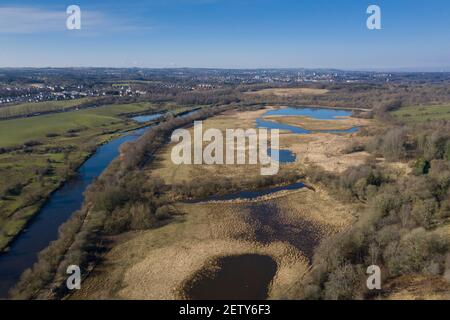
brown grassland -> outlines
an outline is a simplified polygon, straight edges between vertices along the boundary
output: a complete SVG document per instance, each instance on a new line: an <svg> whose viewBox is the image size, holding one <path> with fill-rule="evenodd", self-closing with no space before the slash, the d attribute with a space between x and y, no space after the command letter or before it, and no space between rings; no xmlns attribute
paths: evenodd
<svg viewBox="0 0 450 320"><path fill-rule="evenodd" d="M324 192L315 192L306 189L290 193L270 201L270 205L277 208L277 219L290 228L283 228L283 235L279 234L268 225L263 224L259 216L250 210L246 203L225 202L221 203L179 204L176 208L185 213L174 222L156 230L129 233L115 239L114 247L106 256L104 261L83 283L82 290L71 296L72 299L112 298L117 299L178 299L183 297L183 286L197 271L202 269L216 257L240 254L255 253L271 256L278 263L278 270L269 290L269 298L293 298L290 293L293 286L309 268L309 256L311 251L321 239L341 230L351 223L356 212L355 208L340 203ZM271 235L264 244L256 240L256 233L263 231ZM311 232L304 241L296 241L298 230Z"/></svg>
<svg viewBox="0 0 450 320"><path fill-rule="evenodd" d="M126 299L172 299L183 298L183 287L198 271L202 270L216 258L230 255L255 253L271 256L277 263L278 269L269 289L268 298L295 298L295 286L309 269L313 252L322 240L349 227L358 216L359 206L353 203L344 203L320 187L314 191L306 188L294 191L284 191L252 201L223 201L186 204L180 202L175 206L180 213L173 222L155 230L131 232L112 238L112 248L84 282L81 290L69 297L73 299L121 298ZM365 153L344 154L343 150L353 141L350 134L315 134L304 136L282 132L279 147L291 149L297 156L297 162L281 166L296 171L306 170L310 164L318 165L328 170L350 166L358 162L363 163L369 156ZM172 143L157 154L156 161L144 170L150 180L158 175L170 184L196 181L200 179L221 179L225 177L243 180L259 174L259 166L241 166L173 165L170 159ZM205 120L203 124L204 130L208 128L253 128L255 120L267 110L258 110L250 112L230 112Z"/></svg>

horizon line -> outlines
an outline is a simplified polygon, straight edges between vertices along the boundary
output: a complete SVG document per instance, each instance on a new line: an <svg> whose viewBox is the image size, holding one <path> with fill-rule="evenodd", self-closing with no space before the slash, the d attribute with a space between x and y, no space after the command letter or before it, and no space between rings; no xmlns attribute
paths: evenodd
<svg viewBox="0 0 450 320"><path fill-rule="evenodd" d="M181 66L153 67L129 66L123 66L119 67L111 66L19 66L21 67L15 66L10 67L8 66L0 66L0 70L11 69L91 69L120 69L124 70L129 69L158 70L175 70L184 69L197 70L234 70L310 70L356 72L369 72L382 73L386 72L399 73L409 72L414 73L450 73L450 66L436 67L380 67L372 68L368 67L362 68L349 68L327 67L203 67Z"/></svg>

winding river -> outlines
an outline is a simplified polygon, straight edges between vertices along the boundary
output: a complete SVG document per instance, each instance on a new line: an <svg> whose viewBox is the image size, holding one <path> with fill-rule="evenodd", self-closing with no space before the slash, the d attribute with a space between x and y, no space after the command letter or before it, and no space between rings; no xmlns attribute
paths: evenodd
<svg viewBox="0 0 450 320"><path fill-rule="evenodd" d="M98 177L119 154L119 148L123 143L137 140L150 127L144 127L114 139L99 147L96 151L78 170L76 176L65 183L59 189L54 192L29 224L26 230L20 234L11 244L8 251L0 256L0 298L6 298L9 290L19 279L23 271L31 267L37 260L37 254L42 250L48 246L50 242L57 239L59 227L70 218L73 212L80 209L84 200L83 193L96 177ZM135 121L144 123L148 121L155 120L163 115L161 114L147 116L140 116L133 118Z"/></svg>

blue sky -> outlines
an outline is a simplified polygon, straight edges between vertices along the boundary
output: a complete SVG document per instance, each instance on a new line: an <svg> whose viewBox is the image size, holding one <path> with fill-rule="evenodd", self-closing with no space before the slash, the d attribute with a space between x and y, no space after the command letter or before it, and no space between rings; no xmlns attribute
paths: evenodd
<svg viewBox="0 0 450 320"><path fill-rule="evenodd" d="M29 66L33 67L52 66L57 67L80 66L145 67L208 67L231 68L288 67L357 69L382 68L450 69L450 1L444 0L229 0L17 0L0 0L0 67ZM82 12L82 30L70 31L65 29L66 9L71 4L80 5ZM366 9L371 4L380 5L382 12L382 30L371 31L366 28Z"/></svg>

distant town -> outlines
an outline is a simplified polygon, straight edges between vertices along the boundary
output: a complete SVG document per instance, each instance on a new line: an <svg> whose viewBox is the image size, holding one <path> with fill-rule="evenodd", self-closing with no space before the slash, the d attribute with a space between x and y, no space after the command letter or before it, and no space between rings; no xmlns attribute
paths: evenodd
<svg viewBox="0 0 450 320"><path fill-rule="evenodd" d="M205 90L218 89L231 86L267 84L293 85L304 84L320 84L324 85L350 83L416 83L424 80L430 83L438 83L450 80L450 72L420 73L404 72L400 73L331 70L321 69L317 70L303 69L257 69L245 70L211 69L191 69L187 68L173 69L136 69L83 68L63 69L54 68L40 69L9 69L0 69L0 106L24 103L69 100L97 97L137 97L145 95L150 91L173 89L184 91Z"/></svg>

